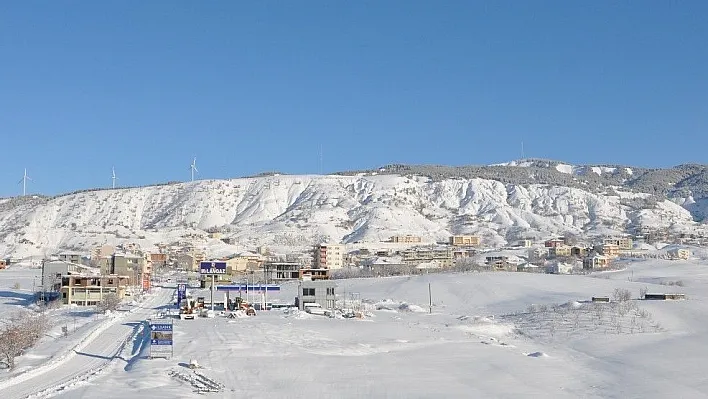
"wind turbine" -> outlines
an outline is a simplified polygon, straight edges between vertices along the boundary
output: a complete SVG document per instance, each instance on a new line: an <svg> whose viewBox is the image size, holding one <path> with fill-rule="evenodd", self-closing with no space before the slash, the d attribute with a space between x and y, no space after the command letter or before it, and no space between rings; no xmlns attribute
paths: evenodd
<svg viewBox="0 0 708 399"><path fill-rule="evenodd" d="M23 184L23 196L26 196L26 190L27 180L32 181L32 179L28 176L26 167L24 170L24 174L22 178L18 183L18 184L21 183Z"/></svg>
<svg viewBox="0 0 708 399"><path fill-rule="evenodd" d="M112 168L112 188L115 189L116 181L118 179L115 172L115 168L113 166Z"/></svg>
<svg viewBox="0 0 708 399"><path fill-rule="evenodd" d="M190 165L191 175L191 181L194 181L194 176L195 172L198 173L199 173L197 168L196 165L196 156L193 160L192 164Z"/></svg>

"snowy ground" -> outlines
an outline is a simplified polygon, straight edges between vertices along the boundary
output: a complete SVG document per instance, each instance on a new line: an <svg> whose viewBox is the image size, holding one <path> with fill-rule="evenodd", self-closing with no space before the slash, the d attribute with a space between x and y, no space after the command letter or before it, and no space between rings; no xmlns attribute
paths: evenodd
<svg viewBox="0 0 708 399"><path fill-rule="evenodd" d="M293 397L548 397L588 398L667 397L704 397L708 391L704 358L708 357L708 325L703 320L708 310L708 265L697 262L646 261L629 263L626 270L589 276L558 276L515 273L474 273L339 281L338 294L358 292L367 317L363 319L332 319L300 313L260 312L257 317L233 319L217 318L175 322L175 357L169 360L148 358L145 337L137 326L130 342L98 373L50 395L66 398L124 397L174 398ZM636 299L644 286L651 292L685 292L689 300L666 302L633 300L630 309L618 310L617 305L607 305L602 309L584 302L595 296L610 296L615 288L628 288ZM291 299L295 293L295 285L284 286L279 299ZM194 358L204 367L196 374L185 366ZM433 314L427 314L429 282L433 293ZM166 288L163 297L154 299L168 301L171 294ZM665 285L681 279L684 287ZM196 391L208 388L219 392L201 394Z"/></svg>

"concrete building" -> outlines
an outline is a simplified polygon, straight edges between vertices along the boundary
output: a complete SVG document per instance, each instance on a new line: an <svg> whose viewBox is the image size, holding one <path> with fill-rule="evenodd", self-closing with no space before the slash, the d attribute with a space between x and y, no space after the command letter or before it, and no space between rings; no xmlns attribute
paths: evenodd
<svg viewBox="0 0 708 399"><path fill-rule="evenodd" d="M330 269L322 268L301 268L298 272L298 278L301 280L305 279L308 280L330 280Z"/></svg>
<svg viewBox="0 0 708 399"><path fill-rule="evenodd" d="M486 264L491 267L492 271L509 271L512 269L512 265L509 261L509 256L486 256Z"/></svg>
<svg viewBox="0 0 708 399"><path fill-rule="evenodd" d="M325 309L334 309L336 302L336 295L335 293L336 285L335 281L327 280L312 281L304 280L300 282L298 289L297 305L300 310L305 310L305 304L312 303L316 303Z"/></svg>
<svg viewBox="0 0 708 399"><path fill-rule="evenodd" d="M443 268L447 268L452 267L454 262L453 249L449 247L416 247L402 252L400 254L404 263L414 267L422 263L429 263L435 261Z"/></svg>
<svg viewBox="0 0 708 399"><path fill-rule="evenodd" d="M632 238L628 237L614 237L612 238L607 238L603 239L602 244L616 245L621 250L629 250L633 249L633 242Z"/></svg>
<svg viewBox="0 0 708 399"><path fill-rule="evenodd" d="M169 258L167 254L165 253L150 253L149 256L149 260L153 265L153 267L157 268L161 268L166 266Z"/></svg>
<svg viewBox="0 0 708 399"><path fill-rule="evenodd" d="M63 304L74 304L82 306L90 306L95 305L102 301L104 296L109 293L114 293L121 299L125 298L126 288L130 279L128 276L109 275L105 276L70 275L62 277L61 296Z"/></svg>
<svg viewBox="0 0 708 399"><path fill-rule="evenodd" d="M467 235L457 235L449 237L449 244L453 246L479 246L481 242L481 238L477 236Z"/></svg>
<svg viewBox="0 0 708 399"><path fill-rule="evenodd" d="M299 272L301 267L300 263L294 262L284 262L279 261L275 262L265 262L263 266L267 280L270 282L276 283L280 281L297 280L300 276Z"/></svg>
<svg viewBox="0 0 708 399"><path fill-rule="evenodd" d="M535 248L530 248L528 251L528 260L531 262L537 262L542 261L546 259L549 253L549 248L545 247L533 247Z"/></svg>
<svg viewBox="0 0 708 399"><path fill-rule="evenodd" d="M314 247L313 256L314 259L313 264L313 268L341 269L344 265L344 260L345 246L340 244L319 244Z"/></svg>
<svg viewBox="0 0 708 399"><path fill-rule="evenodd" d="M101 245L103 246L98 246L92 249L90 256L91 258L91 264L96 267L99 267L99 260L106 257L110 257L115 251L115 247L110 245Z"/></svg>
<svg viewBox="0 0 708 399"><path fill-rule="evenodd" d="M390 242L395 243L420 243L422 242L422 238L420 236L406 235L398 235L390 237Z"/></svg>
<svg viewBox="0 0 708 399"><path fill-rule="evenodd" d="M588 270L604 269L610 266L610 259L608 256L593 254L583 259L583 269Z"/></svg>
<svg viewBox="0 0 708 399"><path fill-rule="evenodd" d="M222 260L227 263L227 271L233 275L243 274L248 271L262 270L265 262L264 257L260 254L248 252L243 252L239 254Z"/></svg>
<svg viewBox="0 0 708 399"><path fill-rule="evenodd" d="M565 245L560 245L556 246L548 247L548 252L549 256L554 257L567 257L571 256L572 247Z"/></svg>
<svg viewBox="0 0 708 399"><path fill-rule="evenodd" d="M62 278L67 275L80 273L80 270L77 264L59 260L50 260L42 262L42 276L41 280L42 292L60 292L62 285Z"/></svg>
<svg viewBox="0 0 708 399"><path fill-rule="evenodd" d="M64 252L56 254L58 260L77 264L81 264L82 262L82 254L74 252Z"/></svg>
<svg viewBox="0 0 708 399"><path fill-rule="evenodd" d="M101 275L113 275L128 276L130 279L130 285L136 285L142 283L141 276L144 273L148 272L145 258L141 256L126 254L113 254L106 266L101 268Z"/></svg>
<svg viewBox="0 0 708 399"><path fill-rule="evenodd" d="M599 253L603 255L611 258L618 257L620 253L620 248L618 245L614 244L601 244L597 249Z"/></svg>
<svg viewBox="0 0 708 399"><path fill-rule="evenodd" d="M565 240L561 238L553 238L555 239L551 239L544 242L544 246L548 248L550 248L565 245Z"/></svg>

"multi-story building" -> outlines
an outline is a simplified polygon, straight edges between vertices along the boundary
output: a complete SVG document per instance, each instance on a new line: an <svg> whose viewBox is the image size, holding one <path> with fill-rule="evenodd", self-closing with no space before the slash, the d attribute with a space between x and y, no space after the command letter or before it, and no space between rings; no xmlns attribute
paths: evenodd
<svg viewBox="0 0 708 399"><path fill-rule="evenodd" d="M114 293L122 300L125 296L126 288L130 279L128 276L111 275L104 276L82 275L67 275L62 277L61 289L60 290L63 304L73 304L85 306L90 306L95 305L102 301L104 296L109 293Z"/></svg>
<svg viewBox="0 0 708 399"><path fill-rule="evenodd" d="M449 247L417 247L401 252L402 261L406 264L415 267L420 264L433 262L434 260L442 268L448 268L452 266L454 262L453 249Z"/></svg>
<svg viewBox="0 0 708 399"><path fill-rule="evenodd" d="M479 246L481 242L481 238L477 236L467 235L457 235L449 237L449 244L453 246Z"/></svg>
<svg viewBox="0 0 708 399"><path fill-rule="evenodd" d="M168 257L169 256L165 253L150 253L149 257L149 261L153 264L153 266L157 268L164 267L167 265Z"/></svg>
<svg viewBox="0 0 708 399"><path fill-rule="evenodd" d="M136 285L142 282L141 275L148 272L146 262L144 257L136 255L124 254L113 254L105 265L102 265L101 272L102 275L115 275L128 276L130 279L130 285Z"/></svg>
<svg viewBox="0 0 708 399"><path fill-rule="evenodd" d="M610 258L606 256L594 254L583 259L583 269L587 270L604 269L608 267L610 263Z"/></svg>
<svg viewBox="0 0 708 399"><path fill-rule="evenodd" d="M338 244L319 244L314 247L313 256L314 260L313 265L314 268L341 269L344 265L344 255L345 249L344 245Z"/></svg>
<svg viewBox="0 0 708 399"><path fill-rule="evenodd" d="M597 249L599 253L603 255L611 258L618 257L620 253L620 248L618 245L614 244L601 244Z"/></svg>
<svg viewBox="0 0 708 399"><path fill-rule="evenodd" d="M47 260L42 263L42 277L41 282L42 288L42 292L59 292L62 285L62 278L67 275L77 273L79 272L77 264L59 260Z"/></svg>
<svg viewBox="0 0 708 399"><path fill-rule="evenodd" d="M542 261L546 259L549 253L549 248L545 247L533 247L535 248L530 248L528 251L528 260L531 262L535 262Z"/></svg>
<svg viewBox="0 0 708 399"><path fill-rule="evenodd" d="M390 237L390 242L397 243L420 243L422 242L422 238L420 236L408 235L398 235Z"/></svg>
<svg viewBox="0 0 708 399"><path fill-rule="evenodd" d="M56 254L56 257L61 261L73 263L77 264L81 264L82 262L82 254L74 252L62 252L64 253L60 253Z"/></svg>
<svg viewBox="0 0 708 399"><path fill-rule="evenodd" d="M633 249L633 242L632 238L628 237L621 237L617 238L607 238L603 239L602 244L605 245L607 244L612 245L616 245L621 250L629 250Z"/></svg>
<svg viewBox="0 0 708 399"><path fill-rule="evenodd" d="M491 267L492 270L501 271L509 271L512 265L509 262L509 256L486 256L486 264Z"/></svg>
<svg viewBox="0 0 708 399"><path fill-rule="evenodd" d="M554 257L567 257L571 256L572 247L565 245L560 245L556 246L548 247L548 250L549 256Z"/></svg>
<svg viewBox="0 0 708 399"><path fill-rule="evenodd" d="M544 246L548 248L565 245L565 240L561 238L553 238L555 239L551 239L544 242Z"/></svg>
<svg viewBox="0 0 708 399"><path fill-rule="evenodd" d="M91 256L91 264L96 267L98 267L98 263L100 259L111 256L115 251L115 247L110 245L101 245L103 246L98 246L92 249L90 256Z"/></svg>
<svg viewBox="0 0 708 399"><path fill-rule="evenodd" d="M299 272L301 268L300 263L294 262L287 262L275 261L273 262L265 262L263 266L265 272L266 278L270 281L274 282L292 280L296 280L300 277Z"/></svg>

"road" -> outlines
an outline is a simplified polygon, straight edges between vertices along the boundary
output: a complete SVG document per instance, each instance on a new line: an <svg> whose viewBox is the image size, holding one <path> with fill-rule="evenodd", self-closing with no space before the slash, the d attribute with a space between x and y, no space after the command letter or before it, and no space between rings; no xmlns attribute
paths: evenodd
<svg viewBox="0 0 708 399"><path fill-rule="evenodd" d="M37 369L0 383L0 396L4 399L23 399L51 389L60 387L89 375L104 367L115 359L123 344L132 333L136 322L142 321L150 317L156 312L155 308L171 302L173 291L169 289L161 289L156 292L155 296L150 298L137 309L112 322L110 326L94 336L72 355L56 363Z"/></svg>

